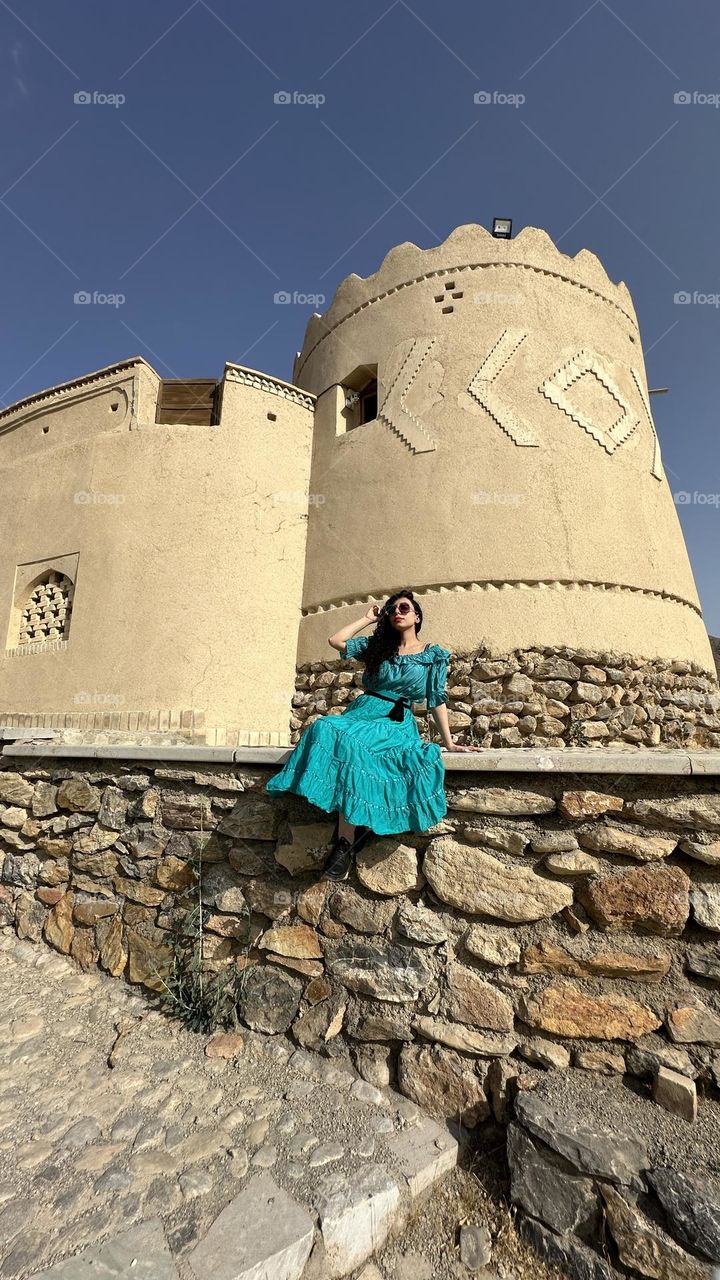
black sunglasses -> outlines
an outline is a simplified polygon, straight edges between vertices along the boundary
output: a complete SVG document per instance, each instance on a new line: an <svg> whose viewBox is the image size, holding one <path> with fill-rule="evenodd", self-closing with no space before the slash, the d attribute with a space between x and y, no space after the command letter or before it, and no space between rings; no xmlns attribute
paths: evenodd
<svg viewBox="0 0 720 1280"><path fill-rule="evenodd" d="M395 613L407 614L409 612L414 609L414 606L406 602L395 605L392 609L387 609L386 611L390 616Z"/></svg>

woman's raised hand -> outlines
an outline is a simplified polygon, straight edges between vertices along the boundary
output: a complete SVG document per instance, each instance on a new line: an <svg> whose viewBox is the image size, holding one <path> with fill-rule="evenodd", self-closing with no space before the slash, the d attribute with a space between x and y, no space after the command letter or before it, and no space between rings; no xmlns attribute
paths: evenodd
<svg viewBox="0 0 720 1280"><path fill-rule="evenodd" d="M370 606L365 615L365 620L368 622L376 622L380 612L380 607L374 604Z"/></svg>

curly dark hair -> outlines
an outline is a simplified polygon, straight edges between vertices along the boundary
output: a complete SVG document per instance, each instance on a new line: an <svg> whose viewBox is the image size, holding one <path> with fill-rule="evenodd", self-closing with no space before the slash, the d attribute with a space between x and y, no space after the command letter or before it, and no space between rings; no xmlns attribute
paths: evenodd
<svg viewBox="0 0 720 1280"><path fill-rule="evenodd" d="M398 599L408 599L412 604L419 619L416 623L416 635L421 631L423 617L422 608L415 598L411 589L397 591L390 596L380 612L375 629L371 635L364 656L365 671L371 675L376 675L382 662L386 660L393 662L399 646L400 636L391 624L391 612Z"/></svg>

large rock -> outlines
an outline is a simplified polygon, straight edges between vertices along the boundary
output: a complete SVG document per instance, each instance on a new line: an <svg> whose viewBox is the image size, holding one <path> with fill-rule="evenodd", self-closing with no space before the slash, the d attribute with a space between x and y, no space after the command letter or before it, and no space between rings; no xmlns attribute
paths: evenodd
<svg viewBox="0 0 720 1280"><path fill-rule="evenodd" d="M350 990L385 1001L402 1004L416 999L429 981L431 973L423 954L415 948L346 937L337 941L328 941L325 945L325 959L329 971Z"/></svg>
<svg viewBox="0 0 720 1280"><path fill-rule="evenodd" d="M0 770L0 802L18 805L25 807L31 804L34 790L33 785L16 772L8 772Z"/></svg>
<svg viewBox="0 0 720 1280"><path fill-rule="evenodd" d="M448 969L448 995L446 1001L447 1012L457 1021L487 1030L502 1031L513 1031L514 1013L511 1001L483 978L477 971L459 964L451 964Z"/></svg>
<svg viewBox="0 0 720 1280"><path fill-rule="evenodd" d="M677 1007L668 1012L667 1023L670 1036L677 1043L698 1043L708 1045L720 1045L720 1019L714 1011L702 1003L698 998L693 1003Z"/></svg>
<svg viewBox="0 0 720 1280"><path fill-rule="evenodd" d="M171 840L170 833L157 824L138 823L122 831L122 842L134 858L149 859L159 858Z"/></svg>
<svg viewBox="0 0 720 1280"><path fill-rule="evenodd" d="M534 1218L521 1214L517 1224L520 1237L549 1265L559 1269L560 1274L570 1277L574 1280L613 1280L613 1274L607 1264L593 1251L570 1234L560 1235L544 1226Z"/></svg>
<svg viewBox="0 0 720 1280"><path fill-rule="evenodd" d="M685 1050L674 1048L664 1037L653 1034L649 1034L627 1048L626 1055L626 1064L628 1072L640 1078L654 1077L661 1067L677 1072L692 1078L695 1074L691 1059Z"/></svg>
<svg viewBox="0 0 720 1280"><path fill-rule="evenodd" d="M658 981L668 973L672 958L669 953L638 955L621 951L602 950L588 956L570 954L568 950L549 941L542 941L525 947L520 964L520 972L528 974L560 973L567 976L579 978L602 976L637 980Z"/></svg>
<svg viewBox="0 0 720 1280"><path fill-rule="evenodd" d="M414 1029L423 1038L468 1054L483 1057L503 1057L513 1052L519 1042L514 1034L505 1034L477 1031L460 1024L423 1015L417 1017L412 1024Z"/></svg>
<svg viewBox="0 0 720 1280"><path fill-rule="evenodd" d="M574 1175L571 1167L564 1159L545 1145L532 1140L523 1128L512 1123L507 1130L507 1153L511 1176L511 1199L528 1213L544 1222L558 1232L571 1232L588 1240L597 1232L600 1220L600 1201L591 1178Z"/></svg>
<svg viewBox="0 0 720 1280"><path fill-rule="evenodd" d="M329 899L330 910L335 918L341 921L351 929L364 934L374 935L385 932L395 912L395 904L391 901L385 901L374 898L365 897L348 884L334 890Z"/></svg>
<svg viewBox="0 0 720 1280"><path fill-rule="evenodd" d="M601 1189L605 1204L607 1221L618 1249L619 1257L624 1264L646 1277L655 1277L659 1280L712 1280L711 1268L694 1259L647 1220L634 1203L630 1202L613 1187L602 1185Z"/></svg>
<svg viewBox="0 0 720 1280"><path fill-rule="evenodd" d="M96 813L100 806L100 792L82 777L72 777L61 781L57 791L56 802L58 807L68 809L74 812L81 812Z"/></svg>
<svg viewBox="0 0 720 1280"><path fill-rule="evenodd" d="M620 812L623 808L623 799L616 795L585 789L586 790L564 791L559 802L558 807L563 817L569 820L574 820L597 816L609 812Z"/></svg>
<svg viewBox="0 0 720 1280"><path fill-rule="evenodd" d="M162 1221L156 1218L143 1221L116 1235L97 1243L39 1273L34 1273L28 1280L87 1280L91 1277L104 1280L125 1280L129 1275L138 1280L178 1280L178 1273L168 1246ZM218 1273L213 1280L221 1280Z"/></svg>
<svg viewBox="0 0 720 1280"><path fill-rule="evenodd" d="M304 1048L315 1051L323 1050L326 1044L337 1036L341 1030L347 1005L347 994L337 989L330 997L303 1011L293 1024L292 1033L297 1042Z"/></svg>
<svg viewBox="0 0 720 1280"><path fill-rule="evenodd" d="M689 915L689 878L680 868L667 866L649 867L644 866L612 874L583 883L578 890L580 900L592 918L602 927L608 930L637 930L664 936L677 936L682 933Z"/></svg>
<svg viewBox="0 0 720 1280"><path fill-rule="evenodd" d="M515 1108L517 1117L525 1128L567 1160L577 1170L584 1174L604 1179L614 1184L641 1188L640 1171L647 1166L647 1152L644 1144L640 1139L583 1123L574 1114L564 1114L534 1093L521 1092L516 1099Z"/></svg>
<svg viewBox="0 0 720 1280"><path fill-rule="evenodd" d="M322 958L322 952L318 935L308 924L296 924L285 926L280 925L272 927L264 933L257 945L262 949L274 952L281 956L305 959L317 959Z"/></svg>
<svg viewBox="0 0 720 1280"><path fill-rule="evenodd" d="M164 991L165 979L168 975L172 962L172 951L168 947L155 943L133 930L127 929L127 938L129 957L128 977L130 982L139 983L154 991Z"/></svg>
<svg viewBox="0 0 720 1280"><path fill-rule="evenodd" d="M618 826L606 825L598 825L589 830L576 833L581 847L596 852L619 854L643 862L653 862L662 860L672 854L677 844L677 838L657 835L640 834L624 830Z"/></svg>
<svg viewBox="0 0 720 1280"><path fill-rule="evenodd" d="M97 924L96 935L100 951L99 960L101 965L111 976L118 977L123 973L128 959L128 953L123 940L123 924L119 915L108 921Z"/></svg>
<svg viewBox="0 0 720 1280"><path fill-rule="evenodd" d="M628 997L614 993L604 996L589 996L569 982L560 982L545 988L541 993L523 999L523 1018L530 1026L558 1036L610 1040L635 1040L659 1027L662 1021L651 1009Z"/></svg>
<svg viewBox="0 0 720 1280"><path fill-rule="evenodd" d="M188 1256L188 1261L197 1280L260 1280L264 1277L273 1280L299 1280L311 1252L314 1236L314 1223L307 1211L275 1183L270 1174L264 1171L251 1178L236 1197L223 1209L201 1241Z"/></svg>
<svg viewBox="0 0 720 1280"><path fill-rule="evenodd" d="M720 943L697 945L688 946L686 954L686 967L691 972L716 981L720 981Z"/></svg>
<svg viewBox="0 0 720 1280"><path fill-rule="evenodd" d="M275 860L294 876L307 871L315 871L322 867L329 856L332 839L332 827L327 823L291 825L291 839L289 843L279 844L274 853Z"/></svg>
<svg viewBox="0 0 720 1280"><path fill-rule="evenodd" d="M348 1174L330 1173L321 1180L314 1199L325 1249L325 1260L329 1277L345 1277L381 1248L385 1242L398 1212L400 1204L400 1189L381 1165L367 1163Z"/></svg>
<svg viewBox="0 0 720 1280"><path fill-rule="evenodd" d="M631 817L646 824L667 827L689 828L696 830L720 831L720 795L707 794L673 798L643 799L627 804L625 812Z"/></svg>
<svg viewBox="0 0 720 1280"><path fill-rule="evenodd" d="M212 813L209 796L203 795L186 795L172 792L161 794L161 806L162 822L164 827L179 830L201 830L207 833L215 824L215 819Z"/></svg>
<svg viewBox="0 0 720 1280"><path fill-rule="evenodd" d="M572 877L577 877L600 874L604 868L600 860L581 850L574 850L569 852L549 854L544 860L545 869L554 875Z"/></svg>
<svg viewBox="0 0 720 1280"><path fill-rule="evenodd" d="M287 1031L297 1014L303 989L302 981L273 966L254 966L245 975L237 1007L240 1017L254 1030L275 1034Z"/></svg>
<svg viewBox="0 0 720 1280"><path fill-rule="evenodd" d="M716 1264L720 1264L720 1196L709 1191L708 1187L698 1180L667 1167L657 1167L648 1171L647 1175L664 1209L672 1234L681 1242Z"/></svg>
<svg viewBox="0 0 720 1280"><path fill-rule="evenodd" d="M45 939L51 946L64 954L69 954L74 936L74 928L72 922L74 895L69 892L65 894L49 913L43 931Z"/></svg>
<svg viewBox="0 0 720 1280"><path fill-rule="evenodd" d="M356 872L359 880L369 890L380 895L391 896L410 892L421 887L424 882L419 871L417 853L413 847L399 842L393 838L377 839L367 849L361 850L356 859Z"/></svg>
<svg viewBox="0 0 720 1280"><path fill-rule="evenodd" d="M697 1118L697 1093L695 1083L685 1075L660 1066L653 1082L653 1098L655 1102L669 1112L675 1114L693 1124Z"/></svg>
<svg viewBox="0 0 720 1280"><path fill-rule="evenodd" d="M419 904L414 904L404 898L399 905L395 922L398 932L412 941L427 945L437 945L447 941L447 930L441 918L434 912Z"/></svg>
<svg viewBox="0 0 720 1280"><path fill-rule="evenodd" d="M527 790L485 786L448 794L448 806L450 810L465 811L502 816L533 815L548 814L555 810L555 801L551 796Z"/></svg>
<svg viewBox="0 0 720 1280"><path fill-rule="evenodd" d="M76 833L73 839L72 847L75 852L85 854L94 854L109 849L118 839L118 830L107 828L98 822L89 827L83 828ZM74 865L80 866L83 864L74 856L73 861Z"/></svg>
<svg viewBox="0 0 720 1280"><path fill-rule="evenodd" d="M708 865L720 865L720 840L709 841L705 842L694 840L688 837L683 837L679 843L679 850L685 853L692 858Z"/></svg>
<svg viewBox="0 0 720 1280"><path fill-rule="evenodd" d="M423 865L424 875L439 898L462 911L472 914L482 914L513 922L525 922L551 916L573 903L573 890L566 885L545 880L526 867L507 865L479 848L471 848L446 835L432 841L427 850Z"/></svg>
<svg viewBox="0 0 720 1280"><path fill-rule="evenodd" d="M277 805L269 799L246 794L239 798L237 803L231 812L225 815L217 829L220 834L248 840L275 840L279 813Z"/></svg>
<svg viewBox="0 0 720 1280"><path fill-rule="evenodd" d="M40 818L52 815L57 812L56 798L57 794L57 787L47 782L39 781L35 785L31 805L31 809L34 817Z"/></svg>
<svg viewBox="0 0 720 1280"><path fill-rule="evenodd" d="M401 1091L434 1117L459 1120L468 1128L472 1128L490 1115L490 1107L480 1078L466 1058L449 1049L411 1045L402 1047L398 1063L399 1085Z"/></svg>
<svg viewBox="0 0 720 1280"><path fill-rule="evenodd" d="M720 932L720 885L716 884L703 883L693 885L690 896L695 921L703 927L716 932Z"/></svg>
<svg viewBox="0 0 720 1280"><path fill-rule="evenodd" d="M98 821L105 827L114 828L117 832L121 831L125 821L128 804L127 794L115 786L107 786L103 792L98 814Z"/></svg>
<svg viewBox="0 0 720 1280"><path fill-rule="evenodd" d="M521 952L520 946L509 930L479 925L475 925L470 928L464 940L465 950L488 964L501 967L507 967L519 961Z"/></svg>
<svg viewBox="0 0 720 1280"><path fill-rule="evenodd" d="M523 854L529 842L527 835L523 832L510 830L506 828L482 826L460 821L461 836L463 840L473 844L479 844L515 855Z"/></svg>

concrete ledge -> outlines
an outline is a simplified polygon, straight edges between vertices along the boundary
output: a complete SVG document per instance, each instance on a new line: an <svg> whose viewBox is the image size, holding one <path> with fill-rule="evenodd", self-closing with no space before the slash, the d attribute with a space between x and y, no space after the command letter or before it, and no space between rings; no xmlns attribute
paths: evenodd
<svg viewBox="0 0 720 1280"><path fill-rule="evenodd" d="M720 751L681 752L658 749L630 749L574 748L541 750L520 748L504 749L489 748L476 753L442 753L446 772L481 773L547 772L556 773L711 776L720 775ZM73 744L43 737L39 734L34 738L19 738L2 746L2 757L68 758L95 760L110 759L154 762L163 761L282 766L292 753L293 748L277 747L214 747L199 745L169 745Z"/></svg>

